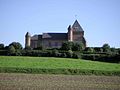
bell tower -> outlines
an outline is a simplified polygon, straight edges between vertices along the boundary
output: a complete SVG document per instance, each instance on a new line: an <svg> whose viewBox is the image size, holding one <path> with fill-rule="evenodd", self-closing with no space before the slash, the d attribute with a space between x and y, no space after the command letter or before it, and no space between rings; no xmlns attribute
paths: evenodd
<svg viewBox="0 0 120 90"><path fill-rule="evenodd" d="M29 32L27 32L25 36L25 47L30 46L31 42L31 36Z"/></svg>
<svg viewBox="0 0 120 90"><path fill-rule="evenodd" d="M77 20L76 19L74 23L71 27L71 25L69 25L68 30L68 41L79 42L83 43L86 48L86 41L84 37L84 30L83 29Z"/></svg>

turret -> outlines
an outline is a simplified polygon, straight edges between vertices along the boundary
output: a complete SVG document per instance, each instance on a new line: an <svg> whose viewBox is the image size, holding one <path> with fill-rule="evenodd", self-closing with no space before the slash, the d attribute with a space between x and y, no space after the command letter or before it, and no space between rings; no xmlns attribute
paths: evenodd
<svg viewBox="0 0 120 90"><path fill-rule="evenodd" d="M73 41L73 34L72 30L71 25L69 25L68 30L68 41Z"/></svg>
<svg viewBox="0 0 120 90"><path fill-rule="evenodd" d="M25 47L30 46L31 42L31 36L29 32L27 32L25 36Z"/></svg>

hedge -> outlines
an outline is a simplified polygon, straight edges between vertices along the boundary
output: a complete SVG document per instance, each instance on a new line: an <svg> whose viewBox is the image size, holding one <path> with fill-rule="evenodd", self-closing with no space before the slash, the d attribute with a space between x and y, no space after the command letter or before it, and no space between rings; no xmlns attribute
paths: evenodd
<svg viewBox="0 0 120 90"><path fill-rule="evenodd" d="M34 68L22 68L8 67L0 67L0 73L26 73L41 74L58 74L73 75L98 75L113 76L120 76L120 71L109 71L95 70L89 70L75 69L48 69Z"/></svg>

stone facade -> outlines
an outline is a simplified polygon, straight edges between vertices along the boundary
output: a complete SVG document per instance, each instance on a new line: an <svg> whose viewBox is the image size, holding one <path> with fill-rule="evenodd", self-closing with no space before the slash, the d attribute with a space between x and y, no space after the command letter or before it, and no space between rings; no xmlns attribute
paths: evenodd
<svg viewBox="0 0 120 90"><path fill-rule="evenodd" d="M67 33L44 33L40 35L38 35L30 36L29 32L26 33L25 38L25 47L28 46L30 46L32 48L36 48L41 46L45 48L60 48L63 42L68 41L76 42L80 42L84 44L85 48L86 46L86 41L84 37L84 32L82 28L78 22L77 19L72 26L70 25L69 24L68 31Z"/></svg>

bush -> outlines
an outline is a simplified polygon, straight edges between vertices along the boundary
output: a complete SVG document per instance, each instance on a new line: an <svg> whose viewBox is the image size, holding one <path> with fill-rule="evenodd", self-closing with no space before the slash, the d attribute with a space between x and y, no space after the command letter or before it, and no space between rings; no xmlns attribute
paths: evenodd
<svg viewBox="0 0 120 90"><path fill-rule="evenodd" d="M22 45L18 42L12 42L12 43L8 45L10 46L14 46L15 49L17 49L21 50L22 49Z"/></svg>
<svg viewBox="0 0 120 90"><path fill-rule="evenodd" d="M4 44L0 44L0 50L4 50Z"/></svg>
<svg viewBox="0 0 120 90"><path fill-rule="evenodd" d="M59 55L59 54L58 50L54 49L53 51L52 49L52 55L50 56L58 57Z"/></svg>
<svg viewBox="0 0 120 90"><path fill-rule="evenodd" d="M70 50L66 53L67 57L68 58L72 58L73 54L72 50Z"/></svg>
<svg viewBox="0 0 120 90"><path fill-rule="evenodd" d="M23 49L27 50L31 50L33 49L29 46L27 46Z"/></svg>
<svg viewBox="0 0 120 90"><path fill-rule="evenodd" d="M0 50L0 55L7 55L7 50Z"/></svg>
<svg viewBox="0 0 120 90"><path fill-rule="evenodd" d="M99 61L103 62L116 63L120 63L120 55L114 55L100 54L83 54L82 57L83 59L90 60Z"/></svg>
<svg viewBox="0 0 120 90"><path fill-rule="evenodd" d="M66 58L67 57L66 53L61 53L61 57Z"/></svg>
<svg viewBox="0 0 120 90"><path fill-rule="evenodd" d="M8 55L15 55L15 51L16 51L14 47L15 46L10 45L12 46L9 46L8 51Z"/></svg>
<svg viewBox="0 0 120 90"><path fill-rule="evenodd" d="M107 75L112 76L120 76L120 71L110 71L96 70L91 70L87 69L89 70L79 69L47 69L33 68L20 68L10 67L12 68L8 67L0 67L0 73L31 73L35 74L33 73L40 74L58 74L73 75L104 75L109 76Z"/></svg>

